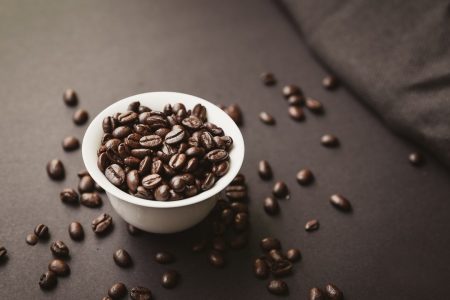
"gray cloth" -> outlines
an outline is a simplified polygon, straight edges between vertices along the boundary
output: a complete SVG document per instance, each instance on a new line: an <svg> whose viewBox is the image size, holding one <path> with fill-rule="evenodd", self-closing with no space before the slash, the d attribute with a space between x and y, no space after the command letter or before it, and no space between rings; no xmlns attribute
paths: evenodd
<svg viewBox="0 0 450 300"><path fill-rule="evenodd" d="M385 0L379 1L365 0L280 0L289 13L296 21L304 37L315 53L346 85L379 114L384 121L396 132L413 140L429 150L448 166L450 165L450 3L446 1L414 0L410 1L398 0Z"/></svg>

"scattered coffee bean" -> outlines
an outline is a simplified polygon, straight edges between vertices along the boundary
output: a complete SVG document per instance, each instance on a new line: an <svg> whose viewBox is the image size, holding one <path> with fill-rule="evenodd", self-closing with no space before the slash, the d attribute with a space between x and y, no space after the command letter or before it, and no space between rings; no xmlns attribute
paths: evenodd
<svg viewBox="0 0 450 300"><path fill-rule="evenodd" d="M101 299L104 300L114 300L112 298L108 296L105 296Z"/></svg>
<svg viewBox="0 0 450 300"><path fill-rule="evenodd" d="M288 290L288 285L282 280L270 280L267 286L268 291L273 294L278 295L284 295L288 293L289 289Z"/></svg>
<svg viewBox="0 0 450 300"><path fill-rule="evenodd" d="M76 92L72 89L67 89L63 94L63 100L66 105L72 107L77 105L78 103L78 97Z"/></svg>
<svg viewBox="0 0 450 300"><path fill-rule="evenodd" d="M269 269L265 260L261 258L257 258L254 263L254 272L256 277L262 279L266 279L269 275Z"/></svg>
<svg viewBox="0 0 450 300"><path fill-rule="evenodd" d="M286 184L282 181L277 181L274 185L272 191L273 195L278 198L288 198L289 196L289 190Z"/></svg>
<svg viewBox="0 0 450 300"><path fill-rule="evenodd" d="M113 224L112 218L109 214L103 213L92 221L91 226L93 231L97 234L102 234L106 233L111 229Z"/></svg>
<svg viewBox="0 0 450 300"><path fill-rule="evenodd" d="M265 180L268 180L272 178L272 169L269 163L265 160L261 160L258 165L258 173L261 178Z"/></svg>
<svg viewBox="0 0 450 300"><path fill-rule="evenodd" d="M79 203L79 196L77 192L74 189L70 188L65 188L60 194L60 200L65 203L68 204L74 205Z"/></svg>
<svg viewBox="0 0 450 300"><path fill-rule="evenodd" d="M276 79L273 73L267 72L265 72L261 74L260 77L264 85L269 86L275 85L276 83Z"/></svg>
<svg viewBox="0 0 450 300"><path fill-rule="evenodd" d="M319 224L318 220L313 219L313 220L308 221L305 225L305 230L309 232L314 231L318 229L319 229L320 224Z"/></svg>
<svg viewBox="0 0 450 300"><path fill-rule="evenodd" d="M34 232L39 239L45 239L49 237L49 230L47 226L43 224L39 224L35 227Z"/></svg>
<svg viewBox="0 0 450 300"><path fill-rule="evenodd" d="M283 96L286 98L288 98L293 95L298 95L302 96L303 94L302 90L298 87L298 86L290 84L292 85L287 85L283 87L282 92Z"/></svg>
<svg viewBox="0 0 450 300"><path fill-rule="evenodd" d="M348 199L347 199L341 195L337 194L335 194L330 197L330 201L333 206L342 211L347 212L352 210L352 207Z"/></svg>
<svg viewBox="0 0 450 300"><path fill-rule="evenodd" d="M232 202L230 206L231 206L231 208L235 213L242 212L248 212L248 205L244 203L236 202Z"/></svg>
<svg viewBox="0 0 450 300"><path fill-rule="evenodd" d="M243 212L240 212L235 215L233 226L236 231L243 231L247 229L248 225L248 214Z"/></svg>
<svg viewBox="0 0 450 300"><path fill-rule="evenodd" d="M113 299L120 299L124 298L127 294L128 292L126 287L124 283L118 282L111 286L109 290L108 291L108 295Z"/></svg>
<svg viewBox="0 0 450 300"><path fill-rule="evenodd" d="M259 115L260 120L264 123L268 125L274 125L276 123L274 117L268 113L266 112L261 112Z"/></svg>
<svg viewBox="0 0 450 300"><path fill-rule="evenodd" d="M289 105L294 106L301 106L303 105L305 101L303 95L290 95L287 100Z"/></svg>
<svg viewBox="0 0 450 300"><path fill-rule="evenodd" d="M64 138L62 142L62 146L65 151L73 151L79 148L80 144L78 139L76 137L72 136L67 136L69 137Z"/></svg>
<svg viewBox="0 0 450 300"><path fill-rule="evenodd" d="M237 104L233 104L229 106L224 108L223 110L229 115L238 126L242 125L242 113L240 108Z"/></svg>
<svg viewBox="0 0 450 300"><path fill-rule="evenodd" d="M271 273L276 277L282 277L288 275L292 272L292 267L293 269L292 263L284 257L280 251L276 249L274 249L269 252L268 258L270 261L269 265Z"/></svg>
<svg viewBox="0 0 450 300"><path fill-rule="evenodd" d="M191 248L193 252L199 252L203 251L206 247L207 246L207 242L206 239L203 239L193 244L192 248Z"/></svg>
<svg viewBox="0 0 450 300"><path fill-rule="evenodd" d="M77 125L82 125L86 123L88 119L89 116L87 111L83 109L79 109L77 110L76 110L73 116L73 122Z"/></svg>
<svg viewBox="0 0 450 300"><path fill-rule="evenodd" d="M55 273L51 271L47 271L40 276L39 284L40 288L45 290L49 290L55 287L57 283L57 277Z"/></svg>
<svg viewBox="0 0 450 300"><path fill-rule="evenodd" d="M415 166L419 166L423 164L424 162L424 158L422 154L418 152L414 152L409 155L409 160L411 164Z"/></svg>
<svg viewBox="0 0 450 300"><path fill-rule="evenodd" d="M211 250L208 257L211 265L217 268L221 268L225 266L225 259L222 253L218 251L214 250Z"/></svg>
<svg viewBox="0 0 450 300"><path fill-rule="evenodd" d="M289 261L294 262L295 262L301 259L301 254L300 250L295 248L290 248L292 249L287 250L286 255L286 257Z"/></svg>
<svg viewBox="0 0 450 300"><path fill-rule="evenodd" d="M297 182L302 185L307 185L313 182L314 180L314 176L310 169L303 169L299 171L296 176Z"/></svg>
<svg viewBox="0 0 450 300"><path fill-rule="evenodd" d="M299 106L289 106L288 111L289 115L293 120L300 121L304 120L304 118L305 118L303 109Z"/></svg>
<svg viewBox="0 0 450 300"><path fill-rule="evenodd" d="M232 201L240 201L246 198L247 196L247 190L246 186L242 185L230 185L226 188L225 189L225 195Z"/></svg>
<svg viewBox="0 0 450 300"><path fill-rule="evenodd" d="M49 161L46 168L48 176L52 179L55 180L60 180L64 179L65 175L65 169L63 164L60 160L56 159L52 159L54 160Z"/></svg>
<svg viewBox="0 0 450 300"><path fill-rule="evenodd" d="M333 135L329 134L326 134L321 137L321 144L326 147L336 147L339 145L339 141L338 138Z"/></svg>
<svg viewBox="0 0 450 300"><path fill-rule="evenodd" d="M86 176L81 177L78 185L78 191L81 193L89 193L94 192L95 188L95 182L90 175L86 175Z"/></svg>
<svg viewBox="0 0 450 300"><path fill-rule="evenodd" d="M30 233L32 234L28 234L26 238L26 243L32 246L36 245L39 240L39 237L34 233Z"/></svg>
<svg viewBox="0 0 450 300"><path fill-rule="evenodd" d="M53 272L54 273L58 276L68 276L70 273L70 268L68 264L62 260L58 259L55 259L51 261L48 266L49 271Z"/></svg>
<svg viewBox="0 0 450 300"><path fill-rule="evenodd" d="M82 226L79 222L71 222L68 229L70 237L73 239L71 240L79 241L84 239L84 230Z"/></svg>
<svg viewBox="0 0 450 300"><path fill-rule="evenodd" d="M260 246L263 251L269 251L273 249L281 249L281 245L280 241L276 238L272 237L265 237L267 238L263 238L260 242Z"/></svg>
<svg viewBox="0 0 450 300"><path fill-rule="evenodd" d="M307 98L305 104L306 107L312 112L318 114L320 114L324 112L323 106L321 102L315 99L309 98Z"/></svg>
<svg viewBox="0 0 450 300"><path fill-rule="evenodd" d="M332 75L328 75L324 77L322 81L322 84L325 88L330 90L336 88L338 85L338 81L336 77Z"/></svg>
<svg viewBox="0 0 450 300"><path fill-rule="evenodd" d="M315 287L311 289L310 288L309 295L309 300L325 300L327 299L324 293L321 289Z"/></svg>
<svg viewBox="0 0 450 300"><path fill-rule="evenodd" d="M280 209L279 207L278 200L271 197L266 197L264 201L264 209L267 214L272 215L276 215L278 214Z"/></svg>
<svg viewBox="0 0 450 300"><path fill-rule="evenodd" d="M165 288L170 289L174 288L177 284L180 276L178 272L174 270L169 270L165 272L164 272L161 279L161 285Z"/></svg>
<svg viewBox="0 0 450 300"><path fill-rule="evenodd" d="M69 249L66 244L62 241L56 241L51 244L50 249L52 253L54 256L64 258L69 256Z"/></svg>
<svg viewBox="0 0 450 300"><path fill-rule="evenodd" d="M4 259L7 255L7 250L4 246L0 246L0 261Z"/></svg>
<svg viewBox="0 0 450 300"><path fill-rule="evenodd" d="M82 194L80 200L81 204L87 207L94 208L96 208L102 206L102 199L100 195L96 192L92 193L86 193Z"/></svg>
<svg viewBox="0 0 450 300"><path fill-rule="evenodd" d="M141 230L138 228L130 224L127 224L127 230L130 235L135 236L141 233Z"/></svg>
<svg viewBox="0 0 450 300"><path fill-rule="evenodd" d="M155 254L155 261L158 263L162 264L166 264L173 263L175 260L175 258L173 254L169 252L165 251L162 251Z"/></svg>
<svg viewBox="0 0 450 300"><path fill-rule="evenodd" d="M327 284L325 287L325 292L328 297L328 299L333 300L342 300L343 298L343 294L338 287L332 284Z"/></svg>
<svg viewBox="0 0 450 300"><path fill-rule="evenodd" d="M114 262L119 266L125 268L127 268L131 266L132 265L132 261L131 257L127 251L123 249L118 249L113 255Z"/></svg>
<svg viewBox="0 0 450 300"><path fill-rule="evenodd" d="M130 298L133 300L151 300L153 299L151 291L147 288L139 286L131 289L130 294Z"/></svg>

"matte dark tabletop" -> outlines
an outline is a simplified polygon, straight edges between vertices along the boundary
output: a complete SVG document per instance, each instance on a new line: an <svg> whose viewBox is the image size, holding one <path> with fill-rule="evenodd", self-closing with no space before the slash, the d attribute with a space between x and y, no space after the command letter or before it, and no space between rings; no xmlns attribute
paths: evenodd
<svg viewBox="0 0 450 300"><path fill-rule="evenodd" d="M157 299L275 299L265 290L266 281L253 278L252 259L260 254L259 241L264 236L272 235L280 238L284 248L299 247L304 257L287 280L291 299L305 299L310 288L332 282L341 288L348 300L375 299L443 299L447 294L450 275L450 196L449 173L429 155L423 168L415 168L408 163L407 156L416 147L394 135L363 105L342 87L332 92L323 89L320 81L326 73L272 1L55 1L10 1L0 2L0 150L0 243L9 250L9 260L0 264L0 299L101 299L112 284L120 280L130 287L138 285L149 287ZM246 250L227 252L227 266L221 271L208 265L205 254L192 254L190 248L202 226L174 235L144 234L135 238L127 233L125 224L114 212L105 197L102 209L72 208L62 204L57 196L63 187L76 187L78 180L76 173L83 168L81 152L65 153L60 146L62 138L72 134L82 138L86 126L77 127L70 121L74 110L64 105L60 97L67 87L76 88L80 97L79 107L88 109L92 117L109 104L130 95L151 91L178 91L193 94L221 104L239 103L246 117L242 129L246 144L246 156L242 171L248 178L251 214L251 240ZM60 280L57 288L50 292L40 291L38 280L51 258L50 241L32 247L25 244L25 238L39 222L49 225L52 240L60 239L66 242L72 251L70 276ZM283 83L299 84L307 95L321 100L327 109L323 117L307 113L305 122L297 123L287 116L287 105L279 93ZM281 215L271 218L263 212L262 201L270 193L273 182L264 182L257 176L256 167L260 159L266 159L273 165L275 179L285 180L291 191L291 199L281 201ZM97 238L89 228L90 221L101 212L111 213L115 223L114 232L103 238ZM60 183L50 181L45 172L45 163L56 156L66 164L67 179ZM172 291L160 287L160 275L168 268L178 269L182 276L182 283ZM332 207L327 200L333 193L341 193L351 200L355 211L345 215ZM135 261L134 268L123 270L114 265L112 253L119 248L127 249ZM295 183L295 175L301 167L311 167L317 178L315 185L304 188ZM177 261L171 266L158 266L151 257L159 249L168 249L176 255ZM82 243L72 242L66 228L75 219L85 226L86 238ZM323 133L333 133L341 139L341 148L328 150L319 144ZM260 84L259 73L272 70L280 83L271 89ZM272 113L278 122L270 128L259 121L258 113L264 110ZM308 234L303 228L306 221L317 217L321 225L318 231Z"/></svg>

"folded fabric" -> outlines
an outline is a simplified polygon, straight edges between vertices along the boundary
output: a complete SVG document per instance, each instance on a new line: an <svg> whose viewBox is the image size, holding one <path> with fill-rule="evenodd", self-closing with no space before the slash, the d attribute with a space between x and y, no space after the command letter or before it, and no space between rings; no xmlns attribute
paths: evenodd
<svg viewBox="0 0 450 300"><path fill-rule="evenodd" d="M384 0L380 1L362 0L278 0L287 10L296 21L306 41L321 60L363 101L373 108L394 131L418 143L433 153L450 168L450 5L449 1L417 0Z"/></svg>

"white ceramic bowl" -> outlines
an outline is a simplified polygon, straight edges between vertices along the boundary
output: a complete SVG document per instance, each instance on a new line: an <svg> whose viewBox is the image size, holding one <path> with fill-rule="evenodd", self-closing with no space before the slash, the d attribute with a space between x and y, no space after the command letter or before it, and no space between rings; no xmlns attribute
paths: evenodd
<svg viewBox="0 0 450 300"><path fill-rule="evenodd" d="M152 92L132 96L119 101L106 108L93 119L85 134L82 145L82 155L86 168L95 181L104 189L114 209L128 223L142 230L155 233L172 233L184 230L196 224L206 217L214 206L218 198L218 194L227 186L240 170L243 161L245 149L242 134L234 122L222 109L203 99L187 94L172 92ZM230 152L230 168L228 173L217 181L215 185L209 190L202 192L196 196L177 201L165 202L141 199L125 192L110 183L97 166L97 153L103 133L102 124L103 119L118 112L126 112L129 103L139 100L141 104L149 107L153 110L158 110L162 111L165 104L183 103L187 109L192 109L198 102L207 108L208 121L222 127L226 135L232 136L234 146Z"/></svg>

